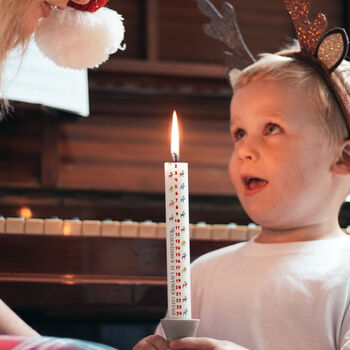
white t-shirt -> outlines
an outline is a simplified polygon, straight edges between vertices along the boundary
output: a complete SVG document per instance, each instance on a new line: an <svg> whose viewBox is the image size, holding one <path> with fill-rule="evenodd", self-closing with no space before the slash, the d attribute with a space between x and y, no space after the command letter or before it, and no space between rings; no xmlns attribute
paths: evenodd
<svg viewBox="0 0 350 350"><path fill-rule="evenodd" d="M350 237L344 236L339 238L315 241L268 244L255 243L254 238L248 242L236 244L207 254L199 258L192 264L191 275L192 297L192 318L200 318L199 336L231 341L252 350L312 350L350 349L350 312L349 308L350 296Z"/></svg>

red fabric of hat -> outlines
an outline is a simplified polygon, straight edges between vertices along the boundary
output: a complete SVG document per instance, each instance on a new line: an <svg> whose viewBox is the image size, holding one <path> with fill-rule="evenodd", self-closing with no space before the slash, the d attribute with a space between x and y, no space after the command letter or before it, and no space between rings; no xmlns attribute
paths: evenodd
<svg viewBox="0 0 350 350"><path fill-rule="evenodd" d="M69 1L67 5L81 11L95 12L96 11L105 5L109 0L90 0L88 4L82 5L78 4L72 1Z"/></svg>

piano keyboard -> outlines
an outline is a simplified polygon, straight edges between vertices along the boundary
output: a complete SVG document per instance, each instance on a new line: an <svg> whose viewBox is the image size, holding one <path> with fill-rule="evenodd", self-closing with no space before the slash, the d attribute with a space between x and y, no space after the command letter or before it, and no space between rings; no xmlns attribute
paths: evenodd
<svg viewBox="0 0 350 350"><path fill-rule="evenodd" d="M11 217L5 218L0 216L0 233L11 234L53 235L76 236L95 236L114 237L137 238L166 238L166 224L149 221L139 222L128 220L123 221L103 220L81 220L77 218L71 219L49 218L46 219L36 218ZM207 240L236 241L242 241L247 240L260 232L260 227L254 224L250 224L246 226L233 224L207 224L203 222L195 224L190 224L190 239Z"/></svg>
<svg viewBox="0 0 350 350"><path fill-rule="evenodd" d="M149 221L139 222L128 220L123 221L103 220L89 220L49 218L49 219L13 217L5 218L0 216L0 233L13 234L52 235L77 236L95 236L114 237L137 238L166 238L166 224ZM207 224L203 221L196 224L190 224L190 238L202 240L235 241L245 241L260 233L261 227L254 224L244 225L238 225L233 223L227 224ZM345 233L350 234L350 227L343 229Z"/></svg>

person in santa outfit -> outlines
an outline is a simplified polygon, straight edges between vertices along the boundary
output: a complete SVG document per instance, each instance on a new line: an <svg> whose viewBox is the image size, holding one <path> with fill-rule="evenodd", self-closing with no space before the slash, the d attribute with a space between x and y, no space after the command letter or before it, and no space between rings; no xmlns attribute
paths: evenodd
<svg viewBox="0 0 350 350"><path fill-rule="evenodd" d="M117 12L103 7L109 1L107 0L7 0L0 0L0 87L1 85L1 73L8 54L13 48L20 46L24 52L33 33L36 41L41 51L58 65L75 69L92 68L97 66L107 59L110 54L121 48L120 44L124 36L124 28L122 22L122 18ZM39 334L28 325L17 315L0 299L0 335L40 336ZM0 104L4 113L9 105L4 98Z"/></svg>

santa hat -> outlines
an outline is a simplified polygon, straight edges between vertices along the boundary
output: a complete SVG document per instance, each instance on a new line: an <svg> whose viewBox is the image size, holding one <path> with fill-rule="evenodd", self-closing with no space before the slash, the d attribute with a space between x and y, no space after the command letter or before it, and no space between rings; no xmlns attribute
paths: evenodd
<svg viewBox="0 0 350 350"><path fill-rule="evenodd" d="M124 36L123 18L116 11L103 7L109 0L90 0L90 2L84 5L80 5L70 0L67 8L63 10L56 8L52 8L50 16L46 18L41 19L35 33L35 40L42 53L60 66L76 69L95 68L108 59L109 55L115 52L119 49L124 50L126 45L121 46Z"/></svg>

